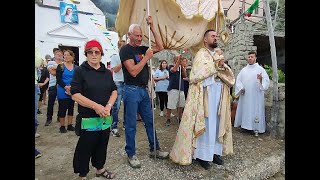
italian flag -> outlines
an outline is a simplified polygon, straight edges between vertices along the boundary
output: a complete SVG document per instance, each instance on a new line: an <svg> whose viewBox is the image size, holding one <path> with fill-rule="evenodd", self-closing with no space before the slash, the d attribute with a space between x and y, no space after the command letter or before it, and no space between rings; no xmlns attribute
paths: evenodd
<svg viewBox="0 0 320 180"><path fill-rule="evenodd" d="M259 4L259 0L255 0L253 4L248 8L246 12L248 12L246 14L249 18L253 12L257 7L258 9Z"/></svg>

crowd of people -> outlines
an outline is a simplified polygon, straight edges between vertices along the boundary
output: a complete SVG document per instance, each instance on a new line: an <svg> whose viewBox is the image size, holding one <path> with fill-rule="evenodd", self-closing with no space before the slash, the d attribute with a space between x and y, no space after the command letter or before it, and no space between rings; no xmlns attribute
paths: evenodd
<svg viewBox="0 0 320 180"><path fill-rule="evenodd" d="M141 163L136 153L136 142L137 120L140 119L144 124L149 145L149 156L161 159L169 159L180 165L190 165L193 159L198 162L205 170L211 167L210 162L220 165L225 164L222 157L233 153L233 148L231 114L231 95L232 87L235 87L235 94L239 99L234 125L254 134L265 132L264 91L268 89L269 83L269 78L266 72L256 61L257 56L256 52L248 52L247 64L235 78L231 68L226 63L223 51L217 45L218 35L216 31L209 29L203 35L203 47L197 52L193 61L191 71L187 71L189 64L188 59L180 54L175 55L171 66L165 59L159 61L159 67L153 73L148 63L154 54L164 49L161 39L155 30L151 15L145 20L150 27L156 45L149 47L142 45L143 34L140 24L131 24L128 31L129 44L122 40L118 42L119 53L111 56L111 65L109 70L101 61L104 51L99 41L93 39L85 43L84 54L87 60L77 67L74 63L75 53L70 50L53 49L54 58L46 56L47 61L42 61L39 52L36 47L35 67L36 71L35 92L35 137L41 136L36 133L38 124L37 119L37 114L41 114L41 105L46 102L45 97L48 92L47 114L45 126L49 126L52 122L54 103L58 99L58 110L57 119L60 123L59 133L66 133L73 130L79 137L74 153L73 162L74 173L78 173L81 180L85 179L89 171L90 158L92 165L96 170L96 176L112 179L117 175L104 167L107 159L107 152L109 136L120 137L118 126L119 122L119 110L122 102L123 106L123 124L125 140L125 148L128 164L133 168L141 168ZM153 104L153 90L159 99L160 112L159 116L165 117L163 124L171 126L172 110L177 109L177 122L179 126L175 141L170 152L162 151L154 124ZM74 103L78 102L78 111L74 122ZM41 152L36 149L35 154L36 158L41 157Z"/></svg>

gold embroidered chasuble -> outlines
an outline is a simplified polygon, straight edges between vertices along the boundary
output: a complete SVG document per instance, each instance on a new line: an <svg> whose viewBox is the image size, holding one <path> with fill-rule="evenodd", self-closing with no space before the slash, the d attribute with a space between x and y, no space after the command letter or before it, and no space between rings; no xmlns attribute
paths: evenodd
<svg viewBox="0 0 320 180"><path fill-rule="evenodd" d="M197 138L205 132L205 119L206 115L205 110L208 106L207 101L204 97L208 97L202 85L203 80L211 76L218 78L224 82L219 108L220 123L218 139L219 137L219 142L223 144L223 155L233 153L232 136L230 101L230 88L235 82L233 74L230 68L226 65L221 69L217 69L212 55L209 50L205 48L201 48L196 54L190 74L190 80L188 96L182 118L173 147L170 153L170 158L172 161L181 165L188 165L192 163L192 158L194 150L196 147Z"/></svg>

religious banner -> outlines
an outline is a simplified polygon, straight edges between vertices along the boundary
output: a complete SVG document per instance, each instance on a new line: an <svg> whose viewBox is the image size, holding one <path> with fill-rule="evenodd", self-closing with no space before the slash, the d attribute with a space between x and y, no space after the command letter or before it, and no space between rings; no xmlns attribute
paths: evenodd
<svg viewBox="0 0 320 180"><path fill-rule="evenodd" d="M60 2L60 14L61 22L63 23L67 23L78 24L78 13L76 5L72 4L68 4L64 2Z"/></svg>

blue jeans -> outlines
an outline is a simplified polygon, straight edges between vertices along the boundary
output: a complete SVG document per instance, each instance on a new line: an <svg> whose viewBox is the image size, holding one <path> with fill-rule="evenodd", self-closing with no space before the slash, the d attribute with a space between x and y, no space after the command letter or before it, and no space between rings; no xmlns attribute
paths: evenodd
<svg viewBox="0 0 320 180"><path fill-rule="evenodd" d="M112 117L113 121L111 127L111 129L117 129L118 124L119 120L118 115L121 104L121 101L123 97L123 82L116 82L115 80L115 83L117 87L117 98L112 108ZM123 119L124 121L124 117L123 115ZM124 125L124 122L123 123Z"/></svg>
<svg viewBox="0 0 320 180"><path fill-rule="evenodd" d="M37 129L38 123L38 119L37 117L38 113L37 115L38 105L40 90L38 84L35 84L35 134Z"/></svg>
<svg viewBox="0 0 320 180"><path fill-rule="evenodd" d="M136 154L135 140L136 132L136 122L137 122L136 118L137 112L141 115L142 120L143 120L147 135L149 143L150 152L154 151L154 144L153 123L153 119L152 115L151 104L147 89L145 88L139 87L132 85L124 85L123 98L125 108L126 106L125 115L126 120L125 123L125 129L126 143L125 150L128 156L131 157ZM156 135L155 139L156 141L156 150L159 150L160 148L158 140Z"/></svg>

